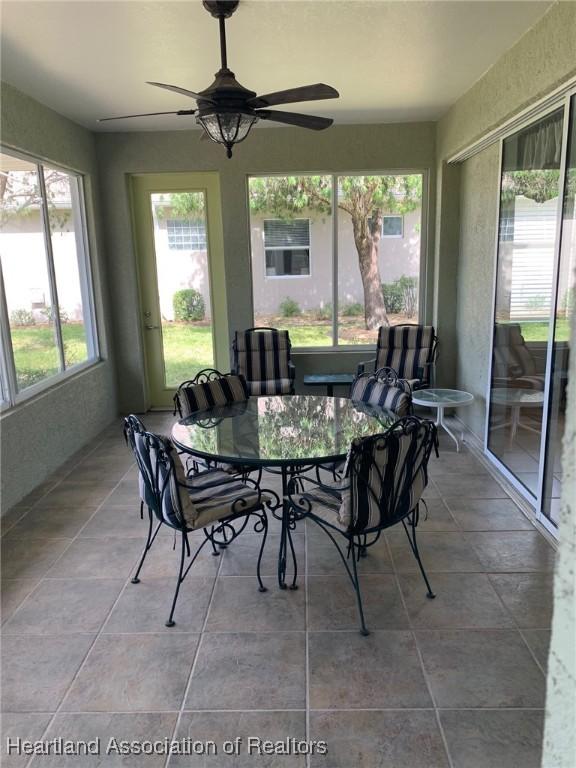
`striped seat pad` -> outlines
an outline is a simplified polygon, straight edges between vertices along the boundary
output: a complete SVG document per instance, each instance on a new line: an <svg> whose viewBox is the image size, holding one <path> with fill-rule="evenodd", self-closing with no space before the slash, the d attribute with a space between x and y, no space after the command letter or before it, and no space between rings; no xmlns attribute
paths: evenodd
<svg viewBox="0 0 576 768"><path fill-rule="evenodd" d="M427 364L431 361L435 332L433 326L413 326L379 327L376 368L390 367L397 373L399 378L407 379L414 386L419 386L423 381L427 383L429 379L429 372Z"/></svg>
<svg viewBox="0 0 576 768"><path fill-rule="evenodd" d="M350 494L346 482L319 486L297 496L295 501L304 500L312 503L311 514L344 531L348 528L351 520L350 507Z"/></svg>
<svg viewBox="0 0 576 768"><path fill-rule="evenodd" d="M270 500L270 496L262 492L259 501L257 491L222 470L207 471L187 479L180 468L180 462L175 462L177 482L186 484L189 488L177 487L175 479L172 475L170 484L163 495L162 505L164 518L171 519L175 515L184 521L189 529L198 529L235 514L250 511Z"/></svg>
<svg viewBox="0 0 576 768"><path fill-rule="evenodd" d="M242 332L236 332L234 347L236 371L244 376L249 383L278 382L290 381L290 352L291 346L288 331L284 330L270 329L266 330L250 330ZM266 392L258 393L252 392L252 394L274 394L277 392Z"/></svg>
<svg viewBox="0 0 576 768"><path fill-rule="evenodd" d="M277 380L255 381L248 381L248 388L251 395L274 395L291 394L293 384L290 379L279 379Z"/></svg>
<svg viewBox="0 0 576 768"><path fill-rule="evenodd" d="M244 376L231 374L209 381L190 386L181 387L177 393L180 403L181 411L184 418L195 412L246 400L249 395L248 387Z"/></svg>
<svg viewBox="0 0 576 768"><path fill-rule="evenodd" d="M411 396L400 387L391 386L384 381L378 379L374 376L369 376L361 375L353 382L350 395L351 400L366 403L370 405L385 408L400 416L407 415L410 411L412 401Z"/></svg>

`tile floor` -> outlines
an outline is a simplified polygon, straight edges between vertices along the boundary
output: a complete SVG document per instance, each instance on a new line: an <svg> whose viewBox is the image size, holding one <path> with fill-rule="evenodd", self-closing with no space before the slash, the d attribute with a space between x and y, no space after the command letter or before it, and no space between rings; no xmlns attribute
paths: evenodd
<svg viewBox="0 0 576 768"><path fill-rule="evenodd" d="M254 574L257 534L245 533L220 558L202 554L182 588L174 629L164 628L178 560L170 534L164 531L155 542L137 586L128 581L140 554L146 528L138 516L135 468L116 424L3 518L2 561L3 587L2 698L4 737L91 739L156 739L189 737L218 743L241 736L327 740L328 755L311 757L231 756L32 757L31 766L235 766L310 766L314 768L535 768L539 766L545 687L545 671L551 619L553 551L468 449L456 455L450 442L441 438L441 457L432 461L428 519L422 521L419 542L437 600L429 601L402 531L391 530L361 564L370 637L359 636L353 595L334 549L318 529L300 524L295 537L300 570L300 590L281 592L274 581L278 529L270 538L262 568L270 591L259 594ZM168 416L149 413L146 423L152 429L169 430ZM8 768L27 765L30 758L12 755L1 762Z"/></svg>

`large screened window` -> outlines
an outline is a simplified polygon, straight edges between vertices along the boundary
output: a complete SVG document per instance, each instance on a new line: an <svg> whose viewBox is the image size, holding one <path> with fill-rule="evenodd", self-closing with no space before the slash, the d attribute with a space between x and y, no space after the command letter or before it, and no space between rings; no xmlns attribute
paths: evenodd
<svg viewBox="0 0 576 768"><path fill-rule="evenodd" d="M254 324L288 329L294 346L328 348L375 343L379 326L419 322L421 306L423 173L422 174L341 175L259 176L249 178Z"/></svg>
<svg viewBox="0 0 576 768"><path fill-rule="evenodd" d="M0 156L0 262L1 266L0 303L3 330L2 343L2 397L4 404L12 404L32 394L60 377L97 357L97 347L94 326L91 284L86 250L85 219L81 176L1 150Z"/></svg>

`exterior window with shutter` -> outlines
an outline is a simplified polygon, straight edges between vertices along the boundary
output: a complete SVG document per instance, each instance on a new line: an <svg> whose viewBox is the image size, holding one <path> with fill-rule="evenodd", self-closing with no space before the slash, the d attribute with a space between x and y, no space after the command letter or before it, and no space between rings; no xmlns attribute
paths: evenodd
<svg viewBox="0 0 576 768"><path fill-rule="evenodd" d="M298 277L310 275L310 219L297 219L289 220L272 219L264 221L264 237L266 277Z"/></svg>

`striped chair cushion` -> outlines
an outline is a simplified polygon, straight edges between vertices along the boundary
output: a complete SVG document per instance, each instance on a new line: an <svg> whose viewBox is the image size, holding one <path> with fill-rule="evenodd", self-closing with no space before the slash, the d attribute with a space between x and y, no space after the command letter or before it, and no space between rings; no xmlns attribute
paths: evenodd
<svg viewBox="0 0 576 768"><path fill-rule="evenodd" d="M415 387L429 382L429 368L427 364L431 362L435 332L433 326L415 326L402 326L380 327L378 338L376 368L389 367L395 370L399 378L407 379Z"/></svg>
<svg viewBox="0 0 576 768"><path fill-rule="evenodd" d="M187 478L180 462L174 461L175 471L171 476L169 485L162 496L162 515L166 521L183 521L188 529L200 529L219 520L241 512L248 512L260 504L270 500L268 494L262 493L259 502L257 491L224 471L218 469L201 473Z"/></svg>
<svg viewBox="0 0 576 768"><path fill-rule="evenodd" d="M242 332L236 332L234 345L235 367L236 372L242 374L247 380L251 394L278 394L285 393L287 387L292 388L289 361L291 345L288 330L266 329L264 330L250 330ZM253 391L251 385L256 383L265 391ZM272 389L264 388L264 383L269 383Z"/></svg>
<svg viewBox="0 0 576 768"><path fill-rule="evenodd" d="M391 386L386 382L378 379L374 376L359 375L355 380L352 385L350 396L351 400L361 402L367 403L371 405L381 407L391 411L399 416L407 415L410 411L412 402L411 395L404 391L401 387Z"/></svg>
<svg viewBox="0 0 576 768"><path fill-rule="evenodd" d="M224 375L219 378L191 386L180 387L177 394L183 419L198 411L226 405L236 402L246 401L249 395L248 386L243 375Z"/></svg>
<svg viewBox="0 0 576 768"><path fill-rule="evenodd" d="M250 394L251 395L274 395L291 394L293 383L291 379L280 379L276 380L256 381L248 381L247 384Z"/></svg>
<svg viewBox="0 0 576 768"><path fill-rule="evenodd" d="M504 384L512 378L514 386L540 390L544 390L544 375L537 374L535 361L531 354L521 333L520 325L516 323L510 324L497 324L495 328L494 342L493 379L502 379Z"/></svg>
<svg viewBox="0 0 576 768"><path fill-rule="evenodd" d="M427 475L423 465L412 478L414 469L407 460L409 450L413 443L411 435L401 435L395 439L385 442L373 442L368 461L357 462L358 470L351 473L350 485L351 503L354 518L353 523L354 528L360 531L377 527L399 520L414 509L419 502L427 483ZM395 503L392 509L393 499Z"/></svg>
<svg viewBox="0 0 576 768"><path fill-rule="evenodd" d="M331 485L325 485L317 487L310 491L304 493L295 498L308 501L313 505L311 510L314 515L322 520L339 529L345 531L349 528L351 521L350 493L346 480L342 483L338 483Z"/></svg>

